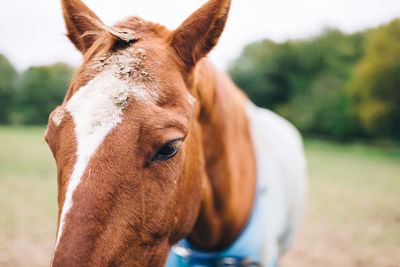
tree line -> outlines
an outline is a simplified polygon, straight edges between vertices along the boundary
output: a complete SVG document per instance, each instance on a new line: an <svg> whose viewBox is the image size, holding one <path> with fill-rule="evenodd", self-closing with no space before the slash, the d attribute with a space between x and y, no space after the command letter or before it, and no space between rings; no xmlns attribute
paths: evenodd
<svg viewBox="0 0 400 267"><path fill-rule="evenodd" d="M229 72L236 84L243 89L256 104L273 110L282 115L295 124L303 133L325 136L341 140L356 138L387 138L400 140L400 20L396 19L388 24L369 30L353 34L345 34L337 30L329 29L316 38L276 43L270 40L264 40L250 44L243 51L239 58L230 65Z"/></svg>
<svg viewBox="0 0 400 267"><path fill-rule="evenodd" d="M61 63L48 66L39 66L31 67L22 73L18 73L9 61L2 55L0 55L0 124L8 124L41 125L46 124L50 113L55 107L61 104L74 70L71 66Z"/></svg>
<svg viewBox="0 0 400 267"><path fill-rule="evenodd" d="M396 19L386 25L353 34L344 34L338 30L328 29L319 36L311 39L288 41L284 43L277 43L270 40L264 40L247 45L242 53L229 67L229 72L236 84L245 91L257 105L271 109L282 115L293 123L305 134L315 134L342 140L354 138L387 138L400 140L400 20ZM62 63L46 66L31 67L20 74L4 56L0 55L0 124L45 124L51 111L62 102L73 73L73 67Z"/></svg>

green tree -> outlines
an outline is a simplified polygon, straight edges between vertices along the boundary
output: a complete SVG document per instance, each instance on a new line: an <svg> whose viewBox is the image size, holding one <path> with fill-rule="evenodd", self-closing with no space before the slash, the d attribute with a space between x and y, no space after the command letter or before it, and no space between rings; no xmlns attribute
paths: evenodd
<svg viewBox="0 0 400 267"><path fill-rule="evenodd" d="M30 124L43 124L47 123L49 114L56 106L61 104L71 78L73 71L72 67L64 64L56 64L51 66L31 67L22 74L17 87L17 93L16 102L14 106L15 119L17 123Z"/></svg>
<svg viewBox="0 0 400 267"><path fill-rule="evenodd" d="M365 51L365 55L356 68L354 77L350 83L349 90L353 106L352 111L356 118L360 120L363 127L371 137L390 137L400 139L400 20L397 19L386 25L380 27L373 31L366 42Z"/></svg>
<svg viewBox="0 0 400 267"><path fill-rule="evenodd" d="M300 66L296 75L296 80L301 81L294 84L295 89L290 101L279 109L278 112L290 119L297 126L305 132L333 137L341 139L362 135L357 123L349 115L349 107L350 103L346 91L346 85L351 77L353 68L359 60L362 54L363 43L366 33L361 33L350 35L346 35L336 30L327 30L324 34L315 39L306 41L300 46L302 46L298 53Z"/></svg>
<svg viewBox="0 0 400 267"><path fill-rule="evenodd" d="M274 109L280 104L288 101L291 93L291 76L298 65L293 46L290 42L280 45L269 40L265 40L247 46L240 57L230 66L229 72L235 83L246 92L251 99L258 105Z"/></svg>
<svg viewBox="0 0 400 267"><path fill-rule="evenodd" d="M12 65L4 56L0 54L0 123L8 123L9 119L10 111L15 93L15 87L14 89L15 82L16 76L17 78L17 73L15 69Z"/></svg>
<svg viewBox="0 0 400 267"><path fill-rule="evenodd" d="M361 33L350 35L346 35L337 30L328 29L320 36L315 39L291 41L279 44L266 40L252 44L246 47L241 55L231 66L229 71L233 79L249 96L257 105L272 109L290 120L303 132L314 133L340 138L344 138L360 134L357 125L348 114L349 99L346 93L346 85L351 76L352 71L355 65L361 57L363 44L366 33Z"/></svg>

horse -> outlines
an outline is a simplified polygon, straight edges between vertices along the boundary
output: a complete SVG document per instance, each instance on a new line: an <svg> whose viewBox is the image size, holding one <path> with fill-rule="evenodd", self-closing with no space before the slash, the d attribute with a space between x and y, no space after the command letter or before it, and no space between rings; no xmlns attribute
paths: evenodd
<svg viewBox="0 0 400 267"><path fill-rule="evenodd" d="M225 26L231 4L231 0L209 0L173 31L138 17L130 17L112 26L105 25L81 0L62 0L62 9L69 38L83 56L82 64L76 71L62 104L50 114L45 139L56 161L58 189L58 215L57 234L50 266L276 266L280 255L288 248L301 217L306 195L307 171L301 136L291 124L271 111L257 107L238 89L227 75L219 71L205 58L216 44Z"/></svg>

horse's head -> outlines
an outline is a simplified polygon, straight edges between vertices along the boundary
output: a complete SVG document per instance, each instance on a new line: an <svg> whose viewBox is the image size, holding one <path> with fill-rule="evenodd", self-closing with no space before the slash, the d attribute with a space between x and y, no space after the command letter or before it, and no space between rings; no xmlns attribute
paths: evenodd
<svg viewBox="0 0 400 267"><path fill-rule="evenodd" d="M53 266L68 266L103 265L158 266L164 263L171 245L188 234L193 227L200 207L202 182L205 171L198 118L200 111L199 97L194 89L196 63L212 49L223 30L230 4L230 0L211 0L191 16L177 29L171 32L161 26L135 17L129 18L112 27L107 26L79 0L62 0L63 10L69 38L82 53L84 59L72 82L64 101L50 116L45 137L56 160L58 172L58 198L59 212L57 237L53 260Z"/></svg>

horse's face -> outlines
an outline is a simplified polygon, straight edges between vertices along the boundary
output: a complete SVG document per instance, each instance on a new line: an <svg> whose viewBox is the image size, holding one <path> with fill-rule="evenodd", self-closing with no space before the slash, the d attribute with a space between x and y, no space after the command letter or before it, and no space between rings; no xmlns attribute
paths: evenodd
<svg viewBox="0 0 400 267"><path fill-rule="evenodd" d="M198 157L191 155L199 150L199 143L193 129L194 98L190 95L180 74L172 60L168 61L168 53L163 54L162 47L149 47L139 43L107 55L88 63L96 68L95 74L68 99L51 114L46 138L57 162L58 174L60 222L57 241L59 247L69 258L73 255L80 258L91 253L109 254L110 247L117 252L118 260L131 254L143 246L166 246L170 243L169 237L179 238L187 234L194 222L200 201L200 185L201 163ZM79 246L81 249L70 254L64 252ZM79 74L76 79L80 79L87 74L87 70ZM186 204L177 206L177 202Z"/></svg>
<svg viewBox="0 0 400 267"><path fill-rule="evenodd" d="M102 25L98 19L81 1L63 1L63 8L70 39L84 55L84 62L72 83L63 104L51 113L45 137L56 160L58 172L58 191L59 219L56 246L52 264L57 266L114 265L154 266L163 265L171 245L188 234L193 227L200 207L202 178L204 171L200 130L196 118L200 110L199 104L191 93L193 82L193 69L197 61L211 49L210 41L198 35L213 28L215 18L204 19L196 15L192 20L205 20L194 36L191 32L197 27L190 18L173 33L158 25L151 24L137 18L131 18L112 28ZM227 6L216 0L200 9L203 13L212 7L214 17L218 15L217 8L226 19ZM200 41L208 47L195 47ZM212 41L219 36L212 32ZM195 39L188 42L181 37ZM219 22L218 26L222 32L223 25Z"/></svg>

